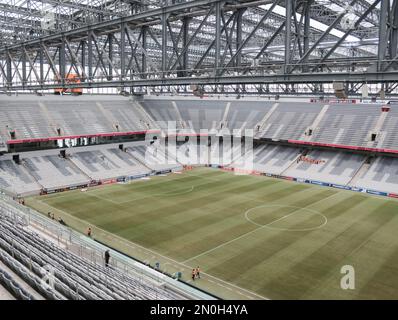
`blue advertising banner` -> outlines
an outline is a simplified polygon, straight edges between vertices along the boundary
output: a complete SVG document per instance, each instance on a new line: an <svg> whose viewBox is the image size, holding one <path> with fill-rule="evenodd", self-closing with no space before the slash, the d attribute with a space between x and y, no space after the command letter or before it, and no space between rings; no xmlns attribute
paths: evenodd
<svg viewBox="0 0 398 320"><path fill-rule="evenodd" d="M348 190L352 190L353 189L349 186L342 185L336 184L331 184L331 188L332 187L340 189Z"/></svg>
<svg viewBox="0 0 398 320"><path fill-rule="evenodd" d="M372 190L367 189L366 192L370 194L378 195L382 196L386 196L389 194L385 192L383 192Z"/></svg>
<svg viewBox="0 0 398 320"><path fill-rule="evenodd" d="M309 183L322 186L330 186L330 184L328 183L323 182L315 180L309 180L308 179Z"/></svg>

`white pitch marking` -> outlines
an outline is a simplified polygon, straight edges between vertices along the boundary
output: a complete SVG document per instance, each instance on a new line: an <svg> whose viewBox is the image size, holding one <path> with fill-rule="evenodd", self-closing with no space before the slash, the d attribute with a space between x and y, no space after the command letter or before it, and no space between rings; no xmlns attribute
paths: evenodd
<svg viewBox="0 0 398 320"><path fill-rule="evenodd" d="M265 228L270 224L274 223L291 215L297 212L295 211L291 213L276 220L275 220L268 224L262 226L251 231L245 233L240 236L237 237L221 244L215 247L200 254L190 258L182 262L184 264L201 256L205 255L222 247L236 241L249 235L261 229ZM310 206L314 205L314 204L325 200L329 198L338 194L340 193L338 192L334 194L325 198L321 199L318 201L314 202L309 205Z"/></svg>
<svg viewBox="0 0 398 320"><path fill-rule="evenodd" d="M250 208L245 213L245 219L251 223L261 227L267 227L270 229L284 231L310 231L314 230L319 229L326 225L328 221L327 217L318 211L302 207L283 205L279 205L275 204L273 205L262 205ZM276 222L288 217L292 214L296 214L301 210L307 211L314 214L319 215L324 219L324 222L318 226L314 227L307 228L293 229L288 228L268 227L271 225ZM251 219L249 217L249 213L253 210L257 209L258 208L263 208L266 207L280 207L293 208L298 210L295 210L290 214L284 216L265 225L257 223Z"/></svg>

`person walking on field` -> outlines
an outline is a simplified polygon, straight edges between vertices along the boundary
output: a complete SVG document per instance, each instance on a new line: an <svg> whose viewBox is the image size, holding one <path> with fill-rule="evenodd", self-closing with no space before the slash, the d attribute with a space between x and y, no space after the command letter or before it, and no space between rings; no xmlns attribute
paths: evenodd
<svg viewBox="0 0 398 320"><path fill-rule="evenodd" d="M192 272L192 280L195 281L196 273L196 269L193 269Z"/></svg>
<svg viewBox="0 0 398 320"><path fill-rule="evenodd" d="M87 236L91 238L92 232L91 228L90 226L87 230Z"/></svg>
<svg viewBox="0 0 398 320"><path fill-rule="evenodd" d="M109 250L106 250L105 253L105 266L108 267L110 258L110 255Z"/></svg>
<svg viewBox="0 0 398 320"><path fill-rule="evenodd" d="M196 271L196 276L199 280L200 278L200 270L199 266L197 266Z"/></svg>

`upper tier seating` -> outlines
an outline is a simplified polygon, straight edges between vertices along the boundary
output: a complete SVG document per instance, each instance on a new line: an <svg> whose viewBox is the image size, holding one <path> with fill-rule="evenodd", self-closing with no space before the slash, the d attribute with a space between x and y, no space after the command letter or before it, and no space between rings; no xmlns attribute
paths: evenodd
<svg viewBox="0 0 398 320"><path fill-rule="evenodd" d="M355 146L373 146L376 144L369 145L370 135L371 132L374 128L381 113L380 105L370 104L331 104L316 129L314 128L312 141L335 144Z"/></svg>
<svg viewBox="0 0 398 320"><path fill-rule="evenodd" d="M195 130L195 132L199 133L201 129L207 129L209 130L217 128L223 116L227 102L223 101L205 100L200 101L192 100L176 100L176 104L182 119L189 127Z"/></svg>
<svg viewBox="0 0 398 320"><path fill-rule="evenodd" d="M173 105L172 101L168 100L155 100L151 99L151 100L141 102L140 104L153 119L161 129L166 129L170 127L170 126L174 126L178 129L182 129L183 127L181 122L182 120Z"/></svg>
<svg viewBox="0 0 398 320"><path fill-rule="evenodd" d="M378 129L381 133L375 142L369 141L381 114L380 104L330 104L324 114L314 123L326 103L292 102L283 101L219 100L206 99L150 98L142 102L130 101L127 97L98 95L88 96L42 96L21 95L19 96L0 96L0 134L5 141L11 140L11 132L15 131L15 139L22 139L97 134L115 132L129 132L168 127L168 121L175 123L177 129L194 130L198 133L200 129L254 129L258 137L273 139L309 140L315 142L369 147L398 148L398 133L394 129L398 124L398 108L392 106L382 126ZM313 131L311 137L305 134L310 127Z"/></svg>
<svg viewBox="0 0 398 320"><path fill-rule="evenodd" d="M4 138L4 140L11 140L10 132L14 130L17 139L35 138L56 136L56 129L51 127L47 121L37 102L33 102L31 97L29 99L14 97L9 97L6 99L0 95L0 133Z"/></svg>
<svg viewBox="0 0 398 320"><path fill-rule="evenodd" d="M20 96L0 96L0 134L6 141L11 139L10 131L15 131L15 139L43 138L54 137L59 135L64 136L83 135L116 132L137 131L148 130L145 120L145 116L141 112L128 98L120 96L50 96L52 95L44 96L18 95Z"/></svg>
<svg viewBox="0 0 398 320"><path fill-rule="evenodd" d="M398 150L398 129L397 131L398 125L398 105L391 105L390 110L382 127L381 130L383 136L381 143L376 147L381 147L381 148Z"/></svg>
<svg viewBox="0 0 398 320"><path fill-rule="evenodd" d="M271 108L274 102L264 101L232 101L227 114L225 126L231 130L236 129L254 129L256 125L260 122Z"/></svg>
<svg viewBox="0 0 398 320"><path fill-rule="evenodd" d="M303 137L306 130L313 122L323 106L319 104L299 103L281 102L272 113L265 123L263 125L258 134L262 138L281 139L287 140L290 139L299 139Z"/></svg>

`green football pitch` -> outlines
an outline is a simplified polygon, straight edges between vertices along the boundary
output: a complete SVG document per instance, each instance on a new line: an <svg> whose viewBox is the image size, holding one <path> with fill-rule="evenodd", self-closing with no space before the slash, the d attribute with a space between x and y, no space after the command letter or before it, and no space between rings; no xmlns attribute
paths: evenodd
<svg viewBox="0 0 398 320"><path fill-rule="evenodd" d="M258 176L240 175L209 168L197 168L191 171L121 184L91 188L84 192L80 190L29 198L25 203L43 213L50 211L63 218L68 225L83 232L91 225L94 238L150 264L160 263L160 268L170 273L181 271L185 280L220 297L228 299L398 299L398 201L364 194ZM345 290L341 289L342 269L345 265L353 266L355 273L352 282L356 288ZM200 265L203 277L192 282L190 276L192 268Z"/></svg>

